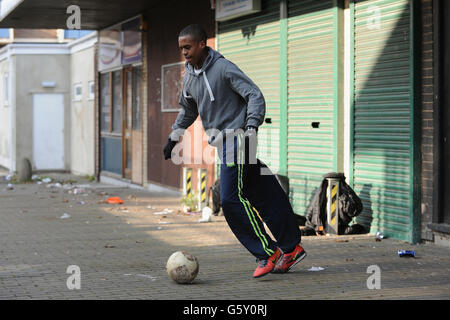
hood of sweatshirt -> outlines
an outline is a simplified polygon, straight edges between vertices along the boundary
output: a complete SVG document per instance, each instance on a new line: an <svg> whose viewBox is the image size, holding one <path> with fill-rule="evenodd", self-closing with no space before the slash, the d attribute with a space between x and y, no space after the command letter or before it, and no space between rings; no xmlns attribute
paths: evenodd
<svg viewBox="0 0 450 320"><path fill-rule="evenodd" d="M202 72L207 70L220 58L224 58L223 55L209 47L206 47L208 51L208 54L201 68ZM187 62L185 64L186 72L195 75L194 66Z"/></svg>
<svg viewBox="0 0 450 320"><path fill-rule="evenodd" d="M198 74L194 71L194 66L187 62L186 61L185 66L187 77L186 85L183 90L183 94L185 98L192 98L186 92L186 87L188 87L190 81L192 76L202 76L205 84L205 86L208 91L210 98L211 102L215 101L214 93L213 92L209 81L207 75L206 71L219 59L224 57L218 52L207 46L208 54Z"/></svg>

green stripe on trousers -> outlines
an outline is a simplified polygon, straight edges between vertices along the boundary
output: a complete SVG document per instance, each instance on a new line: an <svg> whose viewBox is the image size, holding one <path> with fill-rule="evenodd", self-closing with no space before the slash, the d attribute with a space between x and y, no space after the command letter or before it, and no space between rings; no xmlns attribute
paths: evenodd
<svg viewBox="0 0 450 320"><path fill-rule="evenodd" d="M270 256L275 252L268 247L268 243L267 239L263 233L262 233L256 220L255 214L253 210L251 205L248 200L243 198L242 194L243 176L243 165L242 161L243 157L243 151L241 147L242 145L241 138L241 134L238 137L238 160L238 196L240 200L243 205L248 217L255 232L262 244L264 251Z"/></svg>

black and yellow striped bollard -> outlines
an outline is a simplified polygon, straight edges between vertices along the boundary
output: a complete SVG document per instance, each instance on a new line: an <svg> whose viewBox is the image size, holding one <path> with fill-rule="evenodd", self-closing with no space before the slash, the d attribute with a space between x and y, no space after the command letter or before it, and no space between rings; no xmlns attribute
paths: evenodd
<svg viewBox="0 0 450 320"><path fill-rule="evenodd" d="M191 189L192 181L192 168L183 167L183 193L186 199L191 197L192 193L192 187Z"/></svg>
<svg viewBox="0 0 450 320"><path fill-rule="evenodd" d="M206 206L207 200L207 187L206 189L207 183L207 170L205 169L199 169L198 172L198 192L199 196L198 207L199 210Z"/></svg>
<svg viewBox="0 0 450 320"><path fill-rule="evenodd" d="M327 178L328 183L327 194L327 223L326 232L330 234L338 234L339 207L338 205L339 195L339 184L340 180L332 178Z"/></svg>

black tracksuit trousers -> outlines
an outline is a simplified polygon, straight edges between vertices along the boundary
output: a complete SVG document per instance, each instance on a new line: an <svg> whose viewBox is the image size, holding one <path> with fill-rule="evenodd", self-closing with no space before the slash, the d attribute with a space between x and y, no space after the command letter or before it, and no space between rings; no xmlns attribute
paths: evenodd
<svg viewBox="0 0 450 320"><path fill-rule="evenodd" d="M232 142L223 144L221 156L220 185L221 206L226 220L238 240L257 258L266 259L272 255L278 246L283 252L290 252L300 243L301 235L292 207L287 196L276 178L267 166L258 159L251 164L248 160L248 147L244 135L239 135L232 138ZM275 239L271 238L266 232L262 220L266 224Z"/></svg>

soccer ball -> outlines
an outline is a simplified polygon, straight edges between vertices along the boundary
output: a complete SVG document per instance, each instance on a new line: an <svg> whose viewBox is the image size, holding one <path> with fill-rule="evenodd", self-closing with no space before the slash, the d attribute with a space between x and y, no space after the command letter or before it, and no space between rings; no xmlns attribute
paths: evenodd
<svg viewBox="0 0 450 320"><path fill-rule="evenodd" d="M176 282L182 284L186 283L190 283L194 280L197 275L199 270L199 266L198 261L196 257L188 253L181 251L177 251L170 256L167 262L166 266L167 272L170 278Z"/></svg>

